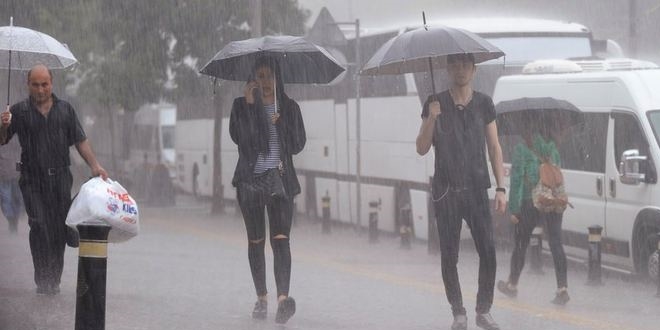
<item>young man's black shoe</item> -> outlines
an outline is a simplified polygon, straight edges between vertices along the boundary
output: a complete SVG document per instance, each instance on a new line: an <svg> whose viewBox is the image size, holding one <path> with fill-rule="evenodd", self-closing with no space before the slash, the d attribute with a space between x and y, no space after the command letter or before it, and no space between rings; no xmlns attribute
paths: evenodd
<svg viewBox="0 0 660 330"><path fill-rule="evenodd" d="M60 290L59 285L45 285L41 286L37 286L36 293L39 295L45 295L52 296L56 295L60 293Z"/></svg>
<svg viewBox="0 0 660 330"><path fill-rule="evenodd" d="M276 316L276 323L281 324L285 323L295 314L296 308L295 300L291 297L286 297L283 301L279 302L277 311Z"/></svg>
<svg viewBox="0 0 660 330"><path fill-rule="evenodd" d="M552 301L552 303L559 305L565 305L570 299L566 289L562 289L564 290L558 290L555 297Z"/></svg>
<svg viewBox="0 0 660 330"><path fill-rule="evenodd" d="M460 315L460 314L454 316L454 320L451 327L451 330L467 330L467 319L466 315Z"/></svg>
<svg viewBox="0 0 660 330"><path fill-rule="evenodd" d="M46 295L48 291L49 290L45 287L47 286L37 286L36 293L38 295Z"/></svg>
<svg viewBox="0 0 660 330"><path fill-rule="evenodd" d="M486 313L484 314L477 314L476 319L476 325L481 328L487 330L500 330L499 326L494 320L490 314L491 313Z"/></svg>
<svg viewBox="0 0 660 330"><path fill-rule="evenodd" d="M259 298L255 304L252 314L253 319L265 319L267 316L267 300L260 299Z"/></svg>
<svg viewBox="0 0 660 330"><path fill-rule="evenodd" d="M508 282L503 281L499 280L497 284L497 289L504 294L509 297L512 298L516 297L518 292L516 288L513 288L509 286Z"/></svg>

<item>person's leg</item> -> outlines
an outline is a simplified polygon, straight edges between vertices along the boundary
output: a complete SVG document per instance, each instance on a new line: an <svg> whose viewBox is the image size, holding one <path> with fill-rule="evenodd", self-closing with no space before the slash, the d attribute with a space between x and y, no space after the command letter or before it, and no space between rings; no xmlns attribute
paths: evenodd
<svg viewBox="0 0 660 330"><path fill-rule="evenodd" d="M270 240L274 258L274 272L277 289L278 299L278 307L276 317L276 322L282 324L287 322L294 314L296 310L295 300L289 295L291 268L290 235L292 222L293 200L289 198L284 199L278 198L271 202L268 208L270 231Z"/></svg>
<svg viewBox="0 0 660 330"><path fill-rule="evenodd" d="M14 200L14 196L12 184L12 180L0 180L0 208L2 212L7 220L9 225L10 232L15 233L17 230L17 225L19 210Z"/></svg>
<svg viewBox="0 0 660 330"><path fill-rule="evenodd" d="M488 314L492 305L496 271L496 258L489 201L487 191L474 191L469 198L470 202L465 213L467 214L466 220L470 227L474 243L479 256L479 267L478 288L476 310L476 314Z"/></svg>
<svg viewBox="0 0 660 330"><path fill-rule="evenodd" d="M11 201L14 207L15 213L15 217L14 221L16 232L18 228L18 223L24 211L24 204L21 192L17 178L11 180L10 186L11 188Z"/></svg>
<svg viewBox="0 0 660 330"><path fill-rule="evenodd" d="M264 252L265 244L265 220L264 205L261 200L252 196L247 196L240 187L237 191L237 197L244 221L246 229L248 241L248 256L250 268L257 295L260 299L265 300L267 294L265 268L265 256Z"/></svg>
<svg viewBox="0 0 660 330"><path fill-rule="evenodd" d="M567 261L561 239L562 214L551 212L553 213L545 213L545 220L548 236L549 245L553 258L555 269L557 285L558 289L567 288Z"/></svg>
<svg viewBox="0 0 660 330"><path fill-rule="evenodd" d="M270 240L274 258L274 271L277 288L278 300L282 300L288 296L290 284L291 263L290 240L290 234L292 222L292 215L293 203L292 199L282 199L278 198L267 207L270 227Z"/></svg>
<svg viewBox="0 0 660 330"><path fill-rule="evenodd" d="M513 287L517 286L520 275L524 267L526 253L530 240L531 234L538 220L538 213L529 199L522 202L519 223L514 226L514 249L511 257L510 274L507 283Z"/></svg>
<svg viewBox="0 0 660 330"><path fill-rule="evenodd" d="M64 264L64 255L66 244L66 238L67 232L66 219L71 203L71 191L73 179L70 171L65 172L48 178L49 182L49 197L46 203L47 211L50 215L47 220L49 223L49 233L52 242L51 249L50 266L52 279L51 284L53 290L58 291Z"/></svg>
<svg viewBox="0 0 660 330"><path fill-rule="evenodd" d="M452 313L454 316L461 315L465 315L466 311L463 305L462 295L457 267L459 252L460 234L462 223L462 218L457 205L459 197L455 194L450 192L442 199L434 203L441 255L441 266L443 281L447 298L452 307Z"/></svg>
<svg viewBox="0 0 660 330"><path fill-rule="evenodd" d="M47 233L46 215L41 188L38 181L31 176L23 174L20 181L20 186L28 218L28 224L30 229L29 236L29 240L34 269L34 279L38 293L46 293L47 286L49 286L48 261L50 245Z"/></svg>

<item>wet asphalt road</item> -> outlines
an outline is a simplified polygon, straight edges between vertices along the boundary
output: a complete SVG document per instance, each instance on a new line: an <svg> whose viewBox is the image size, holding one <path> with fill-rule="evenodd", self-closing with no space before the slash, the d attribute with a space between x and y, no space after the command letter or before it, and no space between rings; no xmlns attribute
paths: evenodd
<svg viewBox="0 0 660 330"><path fill-rule="evenodd" d="M369 244L367 235L348 227L334 227L331 235L323 235L318 222L298 217L291 240L293 262L291 294L297 300L298 312L285 326L274 324L276 301L271 293L268 319L260 322L250 318L255 296L247 260L247 246L241 216L230 212L221 216L209 216L208 205L183 196L175 208L141 208L141 234L129 242L109 245L106 308L106 329L121 330L164 329L366 329L449 329L452 318L441 281L439 256L428 254L424 242L417 242L411 250L400 249L398 237L381 235L379 244ZM648 330L660 328L660 299L655 297L656 286L618 278L605 278L605 285L598 287L585 286L586 272L569 266L569 288L572 300L564 307L552 305L555 281L551 266L546 266L546 275L533 275L524 270L517 299L510 299L496 291L492 314L503 329L613 329ZM19 235L10 235L5 223L0 225L0 329L74 329L77 261L77 249L67 248L61 293L55 297L35 295L26 221L22 220ZM478 258L468 240L462 247L459 264L459 270L470 329L477 329L474 320ZM505 279L508 274L509 252L498 251L498 279ZM267 244L268 287L275 292L272 270L272 254Z"/></svg>

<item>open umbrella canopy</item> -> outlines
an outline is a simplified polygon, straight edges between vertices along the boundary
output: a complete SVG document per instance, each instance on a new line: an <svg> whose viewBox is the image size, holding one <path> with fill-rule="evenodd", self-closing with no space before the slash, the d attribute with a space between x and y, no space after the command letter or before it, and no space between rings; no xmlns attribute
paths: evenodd
<svg viewBox="0 0 660 330"><path fill-rule="evenodd" d="M267 36L258 38L230 42L221 50L201 69L200 73L226 80L246 81L252 73L255 62L260 56L269 56L275 58L280 66L281 78L284 83L301 83L305 84L318 83L322 84L330 82L345 70L333 56L323 48L301 37L287 36Z"/></svg>
<svg viewBox="0 0 660 330"><path fill-rule="evenodd" d="M523 129L534 130L543 127L553 130L563 131L575 126L582 124L584 121L583 113L576 106L569 102L564 100L547 97L539 97L535 98L522 98L499 102L496 106L498 129L499 134L504 135L518 135L522 133Z"/></svg>
<svg viewBox="0 0 660 330"><path fill-rule="evenodd" d="M64 69L78 62L77 60L67 47L49 35L33 30L21 27L13 26L13 18L11 18L9 26L0 27L0 69L8 69L7 78L7 103L9 106L10 94L11 70L28 70L39 63L45 65L50 69Z"/></svg>
<svg viewBox="0 0 660 330"><path fill-rule="evenodd" d="M469 53L474 55L476 63L498 58L505 55L502 51L481 37L466 30L444 26L436 26L438 27L422 28L406 32L391 39L378 49L361 70L361 75L376 75L399 74L428 71L432 69L438 69L446 67L446 59L448 55Z"/></svg>
<svg viewBox="0 0 660 330"><path fill-rule="evenodd" d="M9 25L0 27L0 68L4 69L21 70L28 70L37 64L43 64L52 69L63 69L75 64L77 60L67 47L49 35L31 29Z"/></svg>

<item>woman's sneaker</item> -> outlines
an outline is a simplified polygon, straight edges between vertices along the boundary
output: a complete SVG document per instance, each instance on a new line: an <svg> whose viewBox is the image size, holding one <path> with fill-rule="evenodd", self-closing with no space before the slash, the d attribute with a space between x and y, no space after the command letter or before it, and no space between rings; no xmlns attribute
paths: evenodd
<svg viewBox="0 0 660 330"><path fill-rule="evenodd" d="M255 305L252 313L252 317L255 319L266 319L267 315L267 300L258 299Z"/></svg>
<svg viewBox="0 0 660 330"><path fill-rule="evenodd" d="M288 297L279 302L276 316L276 323L283 324L287 322L295 313L296 309L296 305L295 301L292 297Z"/></svg>
<svg viewBox="0 0 660 330"><path fill-rule="evenodd" d="M552 303L559 305L565 305L570 299L566 289L561 289L559 290L558 290L555 297L552 301Z"/></svg>
<svg viewBox="0 0 660 330"><path fill-rule="evenodd" d="M507 296L513 298L517 296L517 288L513 288L506 282L501 280L497 282L497 286L498 290Z"/></svg>

